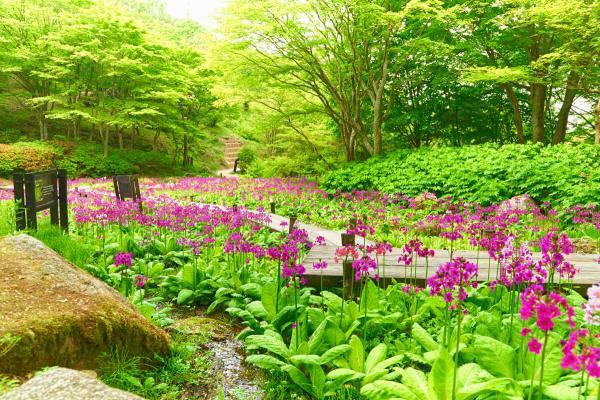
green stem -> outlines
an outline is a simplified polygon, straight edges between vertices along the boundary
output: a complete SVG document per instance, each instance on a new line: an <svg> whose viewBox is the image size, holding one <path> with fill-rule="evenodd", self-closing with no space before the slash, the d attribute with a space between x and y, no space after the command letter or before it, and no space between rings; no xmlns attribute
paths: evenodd
<svg viewBox="0 0 600 400"><path fill-rule="evenodd" d="M538 399L541 400L542 398L542 387L543 383L544 365L545 358L548 339L549 334L546 330L545 334L543 346L542 351L541 366L539 382L539 386Z"/></svg>
<svg viewBox="0 0 600 400"><path fill-rule="evenodd" d="M463 314L459 306L458 311L458 318L457 337L455 355L455 360L454 369L453 380L452 399L455 400L456 398L456 387L457 377L458 361L459 349L461 330L462 316Z"/></svg>
<svg viewBox="0 0 600 400"><path fill-rule="evenodd" d="M530 387L528 395L528 400L531 400L532 398L533 391L534 387L533 383L534 379L535 371L535 365L537 360L537 356L534 355L533 358L532 370L531 374Z"/></svg>

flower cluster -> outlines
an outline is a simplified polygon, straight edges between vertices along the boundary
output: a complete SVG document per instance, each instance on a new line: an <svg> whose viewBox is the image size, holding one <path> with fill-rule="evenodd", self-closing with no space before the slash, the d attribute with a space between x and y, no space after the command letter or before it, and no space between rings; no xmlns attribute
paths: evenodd
<svg viewBox="0 0 600 400"><path fill-rule="evenodd" d="M575 371L580 371L583 369L587 371L590 377L596 378L600 378L600 347L594 347L593 342L597 343L600 338L600 333L593 336L588 329L581 329L572 331L568 339L562 343L563 358L560 365L564 369L571 369Z"/></svg>
<svg viewBox="0 0 600 400"><path fill-rule="evenodd" d="M135 275L133 279L133 284L138 287L141 288L143 288L149 280L149 278L145 276L141 275L137 274L139 275Z"/></svg>
<svg viewBox="0 0 600 400"><path fill-rule="evenodd" d="M516 245L516 239L513 235L509 235L506 239L503 246L498 254L500 265L500 276L498 281L492 281L491 286L493 289L496 284L500 283L509 288L513 288L520 285L524 285L532 283L541 284L547 279L547 271L538 263L534 262L531 251L528 245L524 243L519 246Z"/></svg>
<svg viewBox="0 0 600 400"><path fill-rule="evenodd" d="M594 326L600 326L600 284L595 284L590 287L587 292L588 298L588 304L583 304L584 314L584 320L587 325Z"/></svg>
<svg viewBox="0 0 600 400"><path fill-rule="evenodd" d="M468 296L466 289L470 287L477 288L476 278L478 270L477 265L468 261L463 258L456 258L453 260L445 263L438 267L436 273L427 280L431 295L439 295L443 297L446 302L450 304L450 309L453 310L459 308L462 301L464 301Z"/></svg>
<svg viewBox="0 0 600 400"><path fill-rule="evenodd" d="M539 244L542 254L542 259L539 261L539 265L545 267L549 272L549 278L552 279L555 271L559 273L560 277L569 279L573 278L576 273L575 267L565 259L565 256L570 254L575 250L567 235L563 233L559 235L553 231L544 236L539 240Z"/></svg>
<svg viewBox="0 0 600 400"><path fill-rule="evenodd" d="M115 255L115 259L114 264L117 267L130 268L132 264L132 253L126 252L120 252Z"/></svg>

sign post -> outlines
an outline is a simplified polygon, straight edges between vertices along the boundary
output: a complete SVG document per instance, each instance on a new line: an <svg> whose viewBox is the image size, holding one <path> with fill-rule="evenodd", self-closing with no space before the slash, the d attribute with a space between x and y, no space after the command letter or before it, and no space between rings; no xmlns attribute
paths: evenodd
<svg viewBox="0 0 600 400"><path fill-rule="evenodd" d="M139 184L138 175L117 175L113 177L113 181L115 193L117 200L123 201L127 199L131 199L135 201L139 202L140 209L142 208L140 191Z"/></svg>
<svg viewBox="0 0 600 400"><path fill-rule="evenodd" d="M49 210L51 224L58 225L64 230L68 230L67 182L66 170L48 170L48 171L28 173L20 172L15 172L13 176L14 190L14 199L17 204L16 211L16 230L22 230L26 228L37 230L37 213L45 210Z"/></svg>

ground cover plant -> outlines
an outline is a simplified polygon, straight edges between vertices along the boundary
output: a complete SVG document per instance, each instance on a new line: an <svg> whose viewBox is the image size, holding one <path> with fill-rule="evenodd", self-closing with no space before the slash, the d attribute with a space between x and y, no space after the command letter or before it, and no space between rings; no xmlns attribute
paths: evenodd
<svg viewBox="0 0 600 400"><path fill-rule="evenodd" d="M120 291L141 313L161 327L169 327L177 318L175 310L204 308L209 312L225 311L244 326L237 338L245 343L247 362L265 370L269 382L264 387L266 398L427 399L597 399L599 395L600 359L600 286L591 286L586 300L573 288L572 279L578 271L565 259L575 248L565 229L597 238L600 223L598 209L583 206L557 212L547 204L539 207L527 199L488 207L438 198L428 193L415 198L368 192L340 193L331 197L306 180L256 180L205 178L142 179L143 208L132 202L115 202L109 180L83 179L69 182L72 226L68 237L57 231L38 231L37 236L57 249L79 249L64 254L85 269ZM337 227L372 242L339 248L336 256L353 266L354 276L352 288L308 288L304 276L309 269L321 270L329 267L326 262L304 265L302 259L312 247L324 244L323 237L312 242L304 230L273 232L265 226L271 201L279 212L317 223ZM150 373L139 372L139 360L120 363L105 374L107 382L152 398L174 398L184 392L173 376L198 367L194 353L182 345L175 357L193 357L172 370L162 368ZM381 281L381 256L391 251L391 243L403 249L401 261L409 279L388 283ZM426 287L419 287L412 277L418 257L426 258L442 247L451 250L447 262L431 268ZM495 265L484 279L478 279L480 264L451 256L454 249L473 248L491 255ZM531 251L542 252L541 261L533 261ZM11 210L11 201L4 201L2 209ZM352 229L346 221L357 218Z"/></svg>

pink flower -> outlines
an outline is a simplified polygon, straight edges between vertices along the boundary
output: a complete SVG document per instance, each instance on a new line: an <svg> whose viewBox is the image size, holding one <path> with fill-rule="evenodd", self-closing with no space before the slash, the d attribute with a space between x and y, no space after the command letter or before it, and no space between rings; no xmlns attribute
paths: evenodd
<svg viewBox="0 0 600 400"><path fill-rule="evenodd" d="M539 355L542 347L541 343L534 337L532 338L531 338L527 345L528 345L528 347L529 351L535 354Z"/></svg>
<svg viewBox="0 0 600 400"><path fill-rule="evenodd" d="M567 341L563 341L563 358L560 365L564 369L571 369L575 371L579 371L583 368L588 372L591 377L596 378L600 378L600 348L593 345L600 339L600 334L595 335L595 341L593 336L588 329L581 329L572 331Z"/></svg>
<svg viewBox="0 0 600 400"><path fill-rule="evenodd" d="M132 253L120 252L115 255L115 261L114 263L116 267L123 266L127 268L131 267L132 263Z"/></svg>
<svg viewBox="0 0 600 400"><path fill-rule="evenodd" d="M466 288L473 287L477 287L476 279L478 268L476 264L469 262L463 258L455 258L454 260L446 263L439 266L435 274L428 279L428 284L431 295L439 295L443 297L446 302L450 304L450 309L453 310L460 307L460 303L468 298Z"/></svg>
<svg viewBox="0 0 600 400"><path fill-rule="evenodd" d="M591 326L600 326L600 284L596 284L588 288L587 294L589 299L587 304L583 304L584 314L584 319L585 323Z"/></svg>

